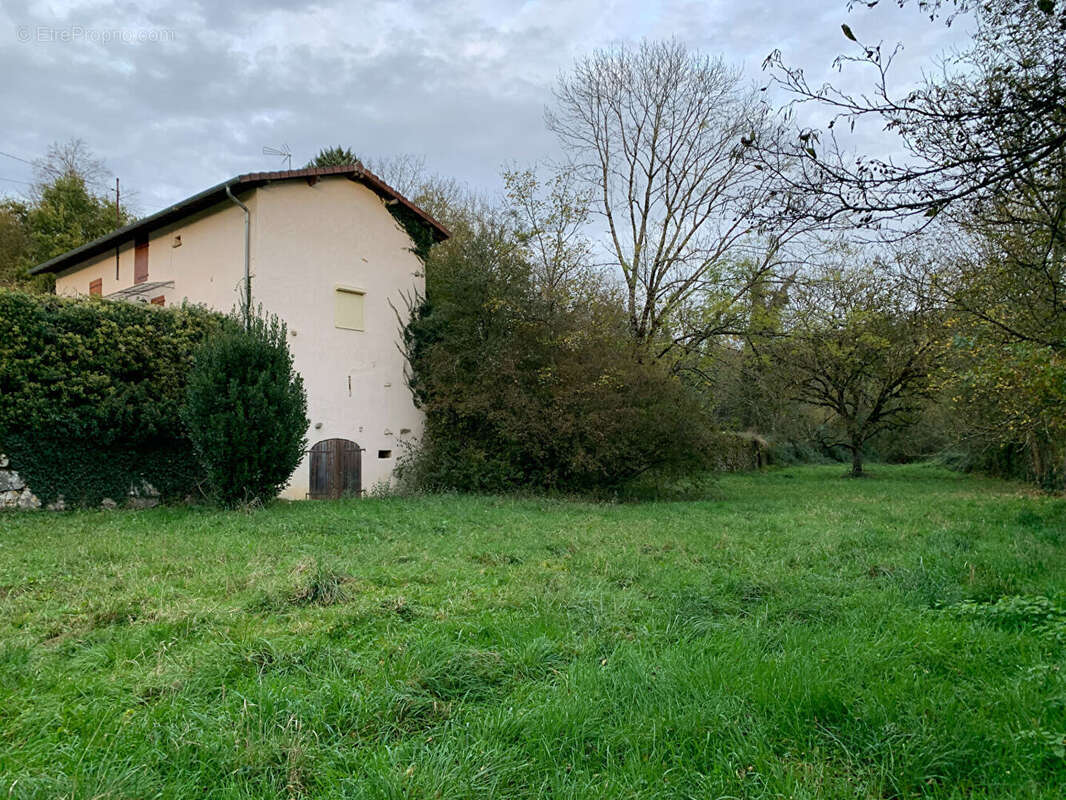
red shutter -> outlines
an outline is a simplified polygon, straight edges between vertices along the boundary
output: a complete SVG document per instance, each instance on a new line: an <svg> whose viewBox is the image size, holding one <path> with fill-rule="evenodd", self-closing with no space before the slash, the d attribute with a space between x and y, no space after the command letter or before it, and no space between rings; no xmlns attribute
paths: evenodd
<svg viewBox="0 0 1066 800"><path fill-rule="evenodd" d="M148 277L148 241L146 237L135 242L134 284L144 283Z"/></svg>
<svg viewBox="0 0 1066 800"><path fill-rule="evenodd" d="M89 287L89 294L92 296L102 296L102 279L95 279L90 282Z"/></svg>
<svg viewBox="0 0 1066 800"><path fill-rule="evenodd" d="M158 296L151 299L150 303L153 305L160 306L160 307L165 306L165 296Z"/></svg>

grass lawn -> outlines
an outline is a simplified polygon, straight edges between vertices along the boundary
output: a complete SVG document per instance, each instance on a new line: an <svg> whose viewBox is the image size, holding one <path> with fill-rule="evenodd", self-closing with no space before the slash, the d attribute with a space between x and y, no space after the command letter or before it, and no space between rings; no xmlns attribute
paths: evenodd
<svg viewBox="0 0 1066 800"><path fill-rule="evenodd" d="M722 477L700 501L613 505L533 499L452 496L278 505L253 515L192 509L0 515L0 797L426 797L679 798L1066 797L1066 500L1035 496L1017 485L953 474L931 467L873 467L874 479L847 482L836 465Z"/></svg>

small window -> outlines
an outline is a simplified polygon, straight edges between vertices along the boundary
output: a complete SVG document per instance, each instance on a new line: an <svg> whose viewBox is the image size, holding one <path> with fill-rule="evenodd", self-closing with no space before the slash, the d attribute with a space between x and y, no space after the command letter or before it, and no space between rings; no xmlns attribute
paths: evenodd
<svg viewBox="0 0 1066 800"><path fill-rule="evenodd" d="M89 294L92 296L102 296L102 279L96 279L91 281L89 285Z"/></svg>
<svg viewBox="0 0 1066 800"><path fill-rule="evenodd" d="M378 450L378 459L388 459L392 457L392 450Z"/></svg>
<svg viewBox="0 0 1066 800"><path fill-rule="evenodd" d="M344 329L362 331L364 330L364 291L338 287L335 292L335 327Z"/></svg>
<svg viewBox="0 0 1066 800"><path fill-rule="evenodd" d="M165 306L165 296L160 296L152 298L150 302L153 305L162 307Z"/></svg>

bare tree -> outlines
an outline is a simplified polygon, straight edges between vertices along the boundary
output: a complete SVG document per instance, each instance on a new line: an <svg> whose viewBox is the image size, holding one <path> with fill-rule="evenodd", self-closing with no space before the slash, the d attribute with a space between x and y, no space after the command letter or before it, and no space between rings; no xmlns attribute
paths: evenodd
<svg viewBox="0 0 1066 800"><path fill-rule="evenodd" d="M368 169L409 199L414 198L430 179L426 166L425 157L412 154L405 153L386 157L369 159L364 163Z"/></svg>
<svg viewBox="0 0 1066 800"><path fill-rule="evenodd" d="M735 275L729 266L758 232L770 240L761 250L765 257L753 280L772 267L784 243L802 227L797 222L772 231L766 224L766 209L784 199L773 187L770 172L746 156L745 146L771 134L767 110L753 89L746 88L739 73L721 61L688 51L682 43L675 40L602 49L577 63L571 73L561 78L555 92L555 106L546 113L547 124L566 148L574 174L594 190L596 211L604 217L607 253L622 273L631 332L638 342L667 341L668 346L704 341L707 331L678 330L673 324L677 314L696 293L728 287L739 299L747 288L733 283Z"/></svg>
<svg viewBox="0 0 1066 800"><path fill-rule="evenodd" d="M81 179L90 191L99 193L104 190L103 181L111 175L102 159L95 156L84 141L78 138L72 138L65 142L54 142L50 144L44 157L34 160L35 185L33 191L35 197L39 195L41 188L54 183L59 179L75 176Z"/></svg>

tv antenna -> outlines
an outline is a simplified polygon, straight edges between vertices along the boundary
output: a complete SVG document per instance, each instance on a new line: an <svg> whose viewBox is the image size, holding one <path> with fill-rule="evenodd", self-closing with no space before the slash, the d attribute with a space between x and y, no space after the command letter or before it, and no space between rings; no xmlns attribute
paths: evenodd
<svg viewBox="0 0 1066 800"><path fill-rule="evenodd" d="M283 158L286 162L286 169L291 170L292 156L291 150L287 144L283 144L281 148L277 148L269 146L265 146L261 149L263 154Z"/></svg>

